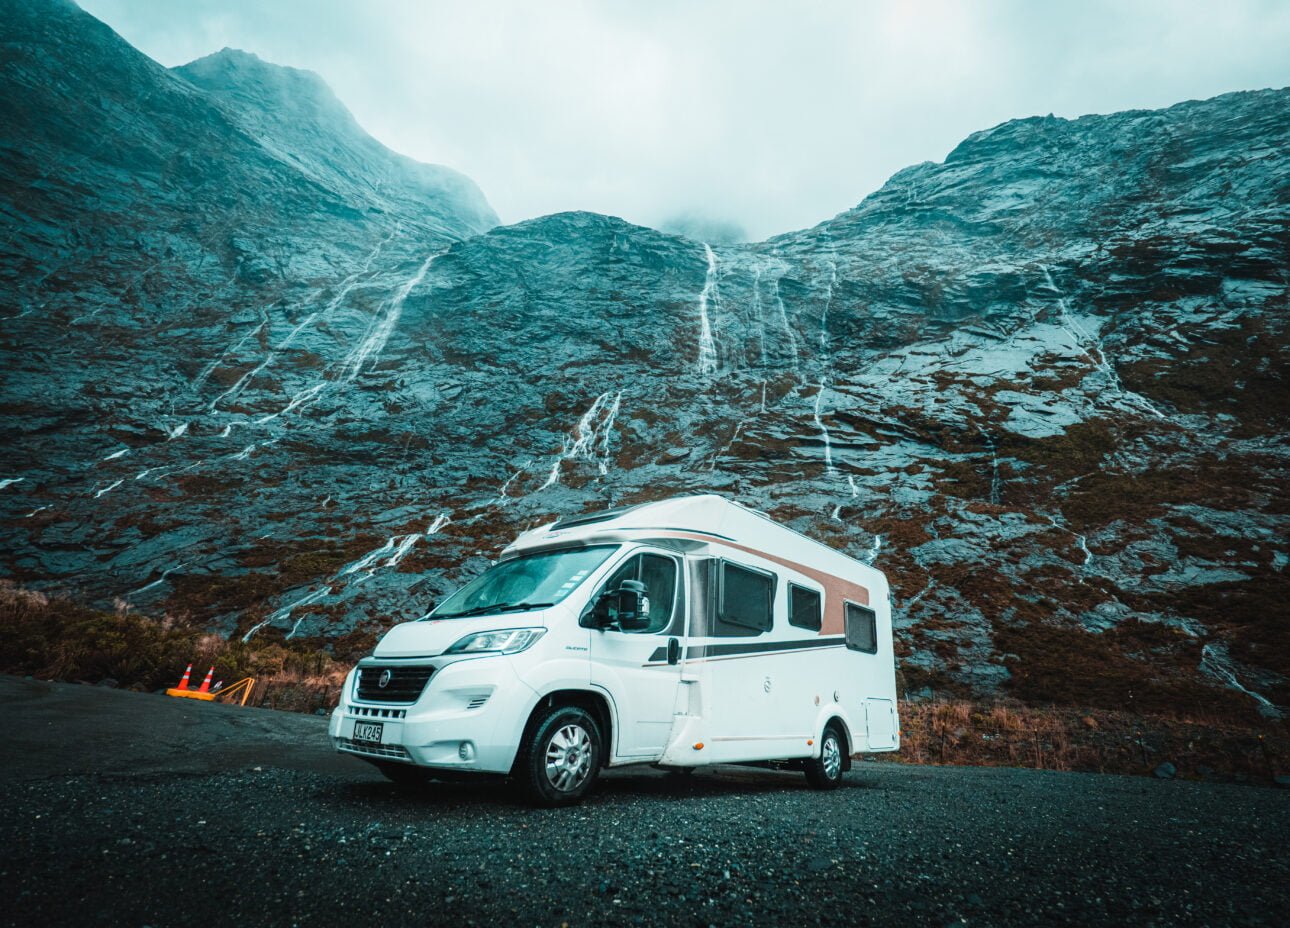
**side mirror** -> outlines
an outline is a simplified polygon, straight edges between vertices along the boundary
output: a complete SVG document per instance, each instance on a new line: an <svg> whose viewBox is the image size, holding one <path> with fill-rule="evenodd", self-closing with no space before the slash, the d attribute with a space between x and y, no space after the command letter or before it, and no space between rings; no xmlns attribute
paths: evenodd
<svg viewBox="0 0 1290 928"><path fill-rule="evenodd" d="M644 585L641 581L625 580L617 592L617 623L621 629L628 631L643 630L649 626L649 602Z"/></svg>

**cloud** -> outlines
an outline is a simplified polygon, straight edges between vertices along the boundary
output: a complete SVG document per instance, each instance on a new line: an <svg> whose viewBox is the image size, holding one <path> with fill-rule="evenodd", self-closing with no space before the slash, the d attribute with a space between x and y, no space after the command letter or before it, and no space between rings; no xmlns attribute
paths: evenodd
<svg viewBox="0 0 1290 928"><path fill-rule="evenodd" d="M663 231L688 237L694 240L714 244L733 244L748 241L750 237L744 227L735 222L725 219L709 217L694 213L687 213L666 218L658 224L658 228Z"/></svg>
<svg viewBox="0 0 1290 928"><path fill-rule="evenodd" d="M84 6L164 65L178 64L228 45L322 74L367 129L395 150L462 170L477 180L505 222L568 209L591 209L653 226L681 216L743 227L754 239L809 225L849 208L906 164L941 159L968 133L1014 118L1051 112L1064 116L1159 106L1233 90L1290 84L1290 4L1269 0L1238 0L1218 5L1188 0L1058 2L923 0L885 3L826 0L798 5L749 0L531 3L524 0L385 0L361 5L338 0L186 0L85 0Z"/></svg>

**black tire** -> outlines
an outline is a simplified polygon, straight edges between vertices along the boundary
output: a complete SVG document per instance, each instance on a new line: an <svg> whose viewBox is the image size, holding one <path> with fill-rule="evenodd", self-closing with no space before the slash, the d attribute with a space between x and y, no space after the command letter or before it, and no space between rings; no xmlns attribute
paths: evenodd
<svg viewBox="0 0 1290 928"><path fill-rule="evenodd" d="M397 786L403 789L413 790L423 788L429 781L428 773L424 769L414 765L390 762L373 762L377 769L389 780Z"/></svg>
<svg viewBox="0 0 1290 928"><path fill-rule="evenodd" d="M550 807L568 805L580 801L598 777L603 755L603 742L599 727L592 715L578 707L556 707L541 710L531 724L516 767L516 778L527 799L537 806Z"/></svg>
<svg viewBox="0 0 1290 928"><path fill-rule="evenodd" d="M811 787L820 790L829 790L837 788L842 782L845 769L845 738L835 722L829 722L821 738L819 757L806 759L805 764L805 773Z"/></svg>

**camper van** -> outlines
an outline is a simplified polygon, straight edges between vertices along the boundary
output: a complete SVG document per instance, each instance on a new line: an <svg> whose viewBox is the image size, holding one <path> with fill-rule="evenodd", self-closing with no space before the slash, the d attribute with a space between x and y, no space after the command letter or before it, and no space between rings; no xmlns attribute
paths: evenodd
<svg viewBox="0 0 1290 928"><path fill-rule="evenodd" d="M889 589L883 573L725 498L704 494L562 519L525 533L506 548L492 567L448 597L424 618L395 626L350 673L329 725L336 749L371 761L396 783L477 773L510 774L540 806L577 802L590 788L603 768L642 763L683 772L710 765L778 763L804 770L811 787L837 787L855 754L898 751L899 741Z"/></svg>

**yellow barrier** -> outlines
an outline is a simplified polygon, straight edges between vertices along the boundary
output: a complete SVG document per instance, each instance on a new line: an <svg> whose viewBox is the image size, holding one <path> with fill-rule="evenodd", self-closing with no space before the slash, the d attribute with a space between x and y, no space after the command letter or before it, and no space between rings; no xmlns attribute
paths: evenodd
<svg viewBox="0 0 1290 928"><path fill-rule="evenodd" d="M211 695L217 698L231 697L234 693L239 693L241 697L239 705L245 706L250 696L255 683L255 679L248 677L240 680L231 686Z"/></svg>
<svg viewBox="0 0 1290 928"><path fill-rule="evenodd" d="M255 682L254 678L244 678L226 689L211 691L210 687L215 668L211 667L199 689L193 690L188 688L192 667L189 663L177 687L166 689L166 694L173 697L192 699L203 701L213 701L219 698L232 697L236 694L241 696L239 705L245 706L249 698Z"/></svg>

